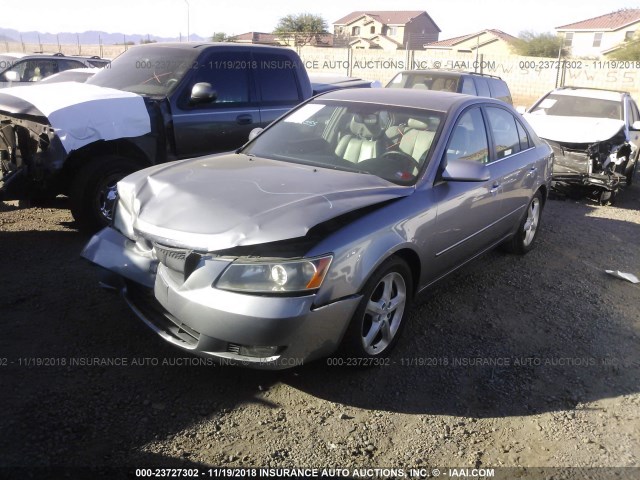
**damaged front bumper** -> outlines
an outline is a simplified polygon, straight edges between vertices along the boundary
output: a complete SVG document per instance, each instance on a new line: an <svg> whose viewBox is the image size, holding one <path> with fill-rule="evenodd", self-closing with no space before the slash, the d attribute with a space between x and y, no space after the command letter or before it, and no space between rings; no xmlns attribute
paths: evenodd
<svg viewBox="0 0 640 480"><path fill-rule="evenodd" d="M613 145L609 142L598 142L591 144L579 145L548 141L554 151L555 161L553 171L552 188L561 191L576 191L587 194L606 192L617 192L626 182L625 170L631 156L631 148L629 144Z"/></svg>
<svg viewBox="0 0 640 480"><path fill-rule="evenodd" d="M61 168L67 156L66 152L59 138L50 126L35 119L14 117L0 113L0 200L18 200L28 198L37 193L57 192Z"/></svg>
<svg viewBox="0 0 640 480"><path fill-rule="evenodd" d="M331 354L337 348L361 298L357 296L341 299L323 306L314 305L315 295L293 296L271 296L244 294L216 289L212 284L232 260L203 255L188 275L176 271L157 261L151 250L145 250L144 241L133 242L112 228L106 228L94 236L82 253L83 257L102 267L101 285L120 291L130 307L143 322L169 343L193 354L217 359L220 364L266 369L282 369L300 365L310 360Z"/></svg>

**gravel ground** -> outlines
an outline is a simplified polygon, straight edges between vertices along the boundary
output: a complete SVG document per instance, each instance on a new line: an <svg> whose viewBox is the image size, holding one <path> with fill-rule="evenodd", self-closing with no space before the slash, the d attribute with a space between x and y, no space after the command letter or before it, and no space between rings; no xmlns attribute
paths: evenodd
<svg viewBox="0 0 640 480"><path fill-rule="evenodd" d="M640 286L604 274L605 268L640 274L640 185L625 190L615 207L600 207L587 200L549 200L536 249L522 258L493 252L483 256L418 300L389 366L365 369L331 366L325 360L282 372L262 372L236 368L200 365L153 334L115 296L98 288L95 270L78 256L88 237L76 231L63 198L47 208L18 209L15 203L0 204L0 245L3 252L0 270L0 402L0 477L37 473L39 479L61 466L69 478L79 478L82 466L101 469L153 467L307 467L350 468L394 468L581 467L572 471L548 470L543 478L591 478L583 472L605 472L608 478L640 478Z"/></svg>

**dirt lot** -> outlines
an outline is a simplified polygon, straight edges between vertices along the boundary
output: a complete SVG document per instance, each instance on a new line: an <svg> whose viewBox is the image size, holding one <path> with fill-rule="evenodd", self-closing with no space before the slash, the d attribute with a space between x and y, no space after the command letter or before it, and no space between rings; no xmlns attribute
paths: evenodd
<svg viewBox="0 0 640 480"><path fill-rule="evenodd" d="M124 474L142 467L295 467L440 469L457 468L514 467L581 467L575 470L501 470L516 478L640 478L640 287L604 274L606 268L640 274L640 185L623 193L616 207L600 207L587 200L549 200L536 250L522 258L495 252L485 255L419 300L389 366L369 369L330 366L323 360L289 371L269 372L191 364L191 358L164 343L131 314L118 297L98 288L94 269L78 256L88 237L76 232L63 199L49 208L17 209L14 203L0 204L0 327L0 402L0 477L21 477L29 470L40 478L62 474L53 467L68 467L68 478L79 478L86 466ZM122 365L104 366L105 361Z"/></svg>

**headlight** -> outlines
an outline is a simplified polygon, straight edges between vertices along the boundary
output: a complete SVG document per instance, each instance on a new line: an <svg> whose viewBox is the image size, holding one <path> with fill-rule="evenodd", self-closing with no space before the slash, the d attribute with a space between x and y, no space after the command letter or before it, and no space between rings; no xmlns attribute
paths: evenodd
<svg viewBox="0 0 640 480"><path fill-rule="evenodd" d="M135 234L133 230L133 218L130 212L126 209L121 200L118 200L114 209L113 218L113 222L112 226L121 233L128 238L135 241Z"/></svg>
<svg viewBox="0 0 640 480"><path fill-rule="evenodd" d="M257 293L275 293L306 292L316 290L321 286L332 260L332 255L309 259L287 260L274 259L270 261L253 261L246 259L236 260L224 271L215 284L216 288L226 290Z"/></svg>

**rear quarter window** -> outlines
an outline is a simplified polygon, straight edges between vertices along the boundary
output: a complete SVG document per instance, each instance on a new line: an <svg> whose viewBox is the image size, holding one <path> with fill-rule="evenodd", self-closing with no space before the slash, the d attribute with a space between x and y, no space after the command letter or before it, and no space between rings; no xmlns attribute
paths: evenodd
<svg viewBox="0 0 640 480"><path fill-rule="evenodd" d="M476 85L477 93L478 91L478 96L485 97L491 97L491 93L486 79L481 77L475 77L474 80Z"/></svg>
<svg viewBox="0 0 640 480"><path fill-rule="evenodd" d="M497 79L487 79L490 91L492 97L506 102L511 104L512 102L511 95L507 85L504 81Z"/></svg>

